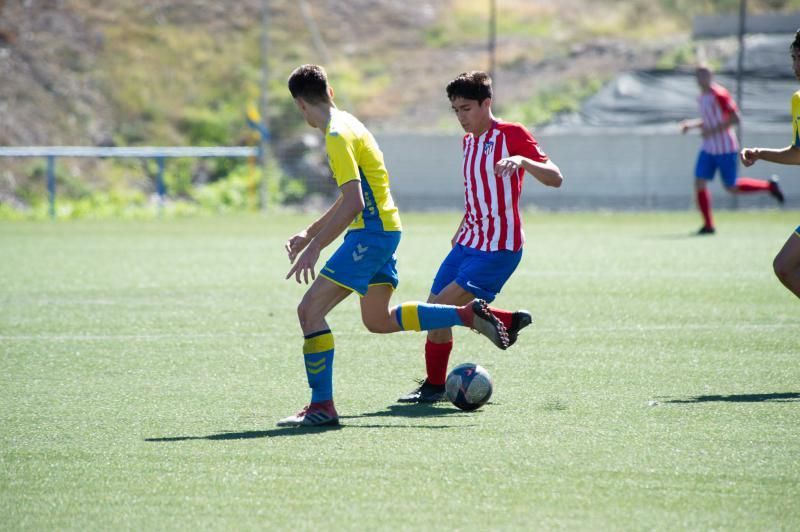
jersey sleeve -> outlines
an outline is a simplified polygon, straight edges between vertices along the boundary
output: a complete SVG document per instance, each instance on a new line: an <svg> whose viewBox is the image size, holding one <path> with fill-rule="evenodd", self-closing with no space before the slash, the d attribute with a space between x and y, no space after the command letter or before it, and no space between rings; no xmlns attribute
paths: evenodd
<svg viewBox="0 0 800 532"><path fill-rule="evenodd" d="M334 179L339 187L348 182L355 180L360 180L360 173L353 144L339 134L335 133L329 133L326 137L326 148L330 166L333 173Z"/></svg>
<svg viewBox="0 0 800 532"><path fill-rule="evenodd" d="M508 142L508 151L510 156L520 155L537 162L545 162L549 160L548 156L546 155L530 132L525 127L520 124L513 124L513 127L509 128L506 133L506 137Z"/></svg>
<svg viewBox="0 0 800 532"><path fill-rule="evenodd" d="M793 131L792 146L800 148L800 91L799 91L792 95L791 102L792 123Z"/></svg>
<svg viewBox="0 0 800 532"><path fill-rule="evenodd" d="M716 100L722 111L727 118L729 115L738 113L738 107L735 101L730 94L728 90L720 86L714 86L712 89Z"/></svg>

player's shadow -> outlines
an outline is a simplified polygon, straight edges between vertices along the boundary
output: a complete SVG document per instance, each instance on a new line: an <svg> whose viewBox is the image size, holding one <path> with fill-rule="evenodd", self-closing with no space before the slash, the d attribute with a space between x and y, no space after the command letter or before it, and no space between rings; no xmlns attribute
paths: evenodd
<svg viewBox="0 0 800 532"><path fill-rule="evenodd" d="M433 430L451 428L455 425L438 424L434 425L405 425L383 424L343 424L338 426L316 427L288 427L265 430L236 432L228 431L202 436L178 436L147 438L143 441L157 443L178 442L196 440L222 441L309 435L345 429L383 428L418 429ZM391 405L385 410L350 416L340 416L340 419L354 419L368 417L429 417L465 413L455 408L438 408L431 405Z"/></svg>
<svg viewBox="0 0 800 532"><path fill-rule="evenodd" d="M701 395L692 397L672 399L661 401L666 404L692 404L712 402L756 403L765 402L777 402L781 403L792 402L800 402L800 393L796 392L785 392L781 393L745 394L727 395Z"/></svg>
<svg viewBox="0 0 800 532"><path fill-rule="evenodd" d="M265 430L251 430L240 432L227 431L203 436L169 436L158 438L145 438L144 441L154 443L164 443L197 440L224 441L235 440L249 440L255 438L275 438L285 436L302 436L346 429L417 429L434 430L451 428L455 425L392 425L388 424L352 425L344 424L330 427L288 427ZM430 417L443 416L460 413L466 413L456 408L437 408L431 405L392 405L385 409L375 412L368 412L354 416L339 416L340 419L355 419L367 417Z"/></svg>
<svg viewBox="0 0 800 532"><path fill-rule="evenodd" d="M685 240L704 236L708 235L699 235L695 232L688 233L668 233L651 235L647 235L643 236L643 239L648 240Z"/></svg>
<svg viewBox="0 0 800 532"><path fill-rule="evenodd" d="M318 427L288 427L257 431L246 431L238 432L228 431L202 436L180 436L145 438L144 441L154 443L160 443L179 442L195 440L222 441L280 437L289 436L301 436L318 434L346 429L420 429L433 430L450 428L454 425L403 425L381 424L361 424L355 425L343 424L338 426ZM354 418L359 416L348 416Z"/></svg>
<svg viewBox="0 0 800 532"><path fill-rule="evenodd" d="M358 415L348 416L339 416L345 419L352 418L375 417L405 417L414 418L448 416L455 414L465 414L467 413L457 408L449 407L438 407L433 404L427 404L394 404L389 406L383 410L373 412L369 412Z"/></svg>
<svg viewBox="0 0 800 532"><path fill-rule="evenodd" d="M178 442L194 440L226 441L231 440L240 440L262 438L268 438L284 436L297 436L315 434L319 434L325 432L341 430L345 426L339 425L340 426L318 427L288 427L257 431L242 431L240 432L228 431L202 436L181 436L167 437L145 438L144 441L149 442L163 443L168 442Z"/></svg>

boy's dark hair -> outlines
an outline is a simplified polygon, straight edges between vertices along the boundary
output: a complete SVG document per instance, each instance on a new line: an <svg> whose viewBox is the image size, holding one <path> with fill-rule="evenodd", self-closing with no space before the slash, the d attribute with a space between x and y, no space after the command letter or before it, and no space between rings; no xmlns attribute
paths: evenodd
<svg viewBox="0 0 800 532"><path fill-rule="evenodd" d="M480 105L486 98L492 98L492 80L486 72L480 71L463 72L448 84L446 88L447 96L451 102L457 97L472 100L477 100Z"/></svg>
<svg viewBox="0 0 800 532"><path fill-rule="evenodd" d="M330 102L328 91L328 84L326 72L323 67L317 65L307 64L294 69L288 80L288 88L293 98L301 98L311 104L315 104L325 102Z"/></svg>
<svg viewBox="0 0 800 532"><path fill-rule="evenodd" d="M795 35L795 36L794 40L790 46L790 48L795 50L800 51L800 29L798 29Z"/></svg>

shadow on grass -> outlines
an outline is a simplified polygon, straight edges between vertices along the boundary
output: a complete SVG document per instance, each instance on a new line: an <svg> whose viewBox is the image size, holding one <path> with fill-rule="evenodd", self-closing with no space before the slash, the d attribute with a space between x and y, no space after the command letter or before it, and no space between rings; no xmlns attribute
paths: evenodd
<svg viewBox="0 0 800 532"><path fill-rule="evenodd" d="M459 409L451 407L438 407L433 404L418 404L411 403L409 404L396 404L388 406L386 409L380 411L364 413L359 415L349 416L339 416L344 419L352 419L366 417L407 417L411 418L426 417L448 416L455 414L468 414Z"/></svg>
<svg viewBox="0 0 800 532"><path fill-rule="evenodd" d="M710 402L736 402L747 403L770 402L796 402L800 401L800 393L796 392L785 392L783 393L749 394L727 395L703 395L681 399L674 399L662 401L666 404L692 404Z"/></svg>
<svg viewBox="0 0 800 532"><path fill-rule="evenodd" d="M225 432L203 436L184 436L149 438L145 438L145 442L177 442L193 440L204 440L217 441L238 440L260 438L267 438L283 436L296 436L312 434L317 434L325 432L341 430L344 426L315 427L288 427L259 431Z"/></svg>
<svg viewBox="0 0 800 532"><path fill-rule="evenodd" d="M695 232L691 232L689 233L671 233L667 234L645 235L642 237L646 240L686 240L709 235L699 235Z"/></svg>
<svg viewBox="0 0 800 532"><path fill-rule="evenodd" d="M318 427L286 427L259 431L225 432L202 436L184 436L145 438L145 442L177 442L195 440L221 441L308 435L353 428L362 429L389 428L414 429L442 429L451 428L456 425L423 425L359 424L355 425L343 424L345 425ZM456 413L467 414L455 408L437 408L431 405L391 405L385 410L350 416L340 416L340 419L353 419L369 417L403 417L416 418L448 415Z"/></svg>

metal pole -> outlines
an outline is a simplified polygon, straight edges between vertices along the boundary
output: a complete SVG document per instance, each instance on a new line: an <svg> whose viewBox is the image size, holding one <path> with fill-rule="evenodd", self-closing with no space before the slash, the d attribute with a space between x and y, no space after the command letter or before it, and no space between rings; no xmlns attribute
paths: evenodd
<svg viewBox="0 0 800 532"><path fill-rule="evenodd" d="M330 58L327 52L327 47L324 42L318 27L317 26L310 7L305 0L300 0L299 3L300 10L306 25L311 35L313 46L323 62L323 65L327 68L331 66Z"/></svg>
<svg viewBox="0 0 800 532"><path fill-rule="evenodd" d="M47 156L47 186L49 198L49 214L52 220L56 218L55 204L56 182L55 175L55 156Z"/></svg>
<svg viewBox="0 0 800 532"><path fill-rule="evenodd" d="M742 109L742 88L745 48L744 38L746 33L747 0L740 0L738 38L739 46L737 62L736 89L736 101L741 113ZM741 144L742 128L741 122L737 126L737 138Z"/></svg>
<svg viewBox="0 0 800 532"><path fill-rule="evenodd" d="M307 28L311 36L314 47L322 62L322 65L331 73L333 66L328 50L313 16L311 8L305 0L300 0L299 3L300 10ZM336 94L336 98L344 103L346 109L352 111L355 109L346 92L339 90Z"/></svg>
<svg viewBox="0 0 800 532"><path fill-rule="evenodd" d="M489 64L489 75L494 82L495 70L496 31L497 23L496 0L490 0L489 38L488 42Z"/></svg>
<svg viewBox="0 0 800 532"><path fill-rule="evenodd" d="M744 39L746 31L746 19L747 7L746 0L740 0L739 13L738 44L738 50L736 80L736 103L740 110L740 116L743 111L742 106L742 86L745 48L744 43ZM743 132L742 121L740 120L735 129L737 140L740 147L742 144L742 136ZM730 205L733 210L738 209L739 203L739 198L737 194L732 194L730 197Z"/></svg>
<svg viewBox="0 0 800 532"><path fill-rule="evenodd" d="M158 206L159 216L163 215L163 209L165 201L165 192L166 192L164 179L165 163L165 157L156 157L157 167L156 185L158 197Z"/></svg>
<svg viewBox="0 0 800 532"><path fill-rule="evenodd" d="M269 38L268 34L269 22L269 0L262 0L261 41L261 81L259 105L261 118L264 130L260 132L259 155L259 160L262 176L259 191L259 202L261 211L266 213L268 209L269 195L268 170L267 172L268 160L269 126L268 109L268 84L269 80L268 59L268 50Z"/></svg>

